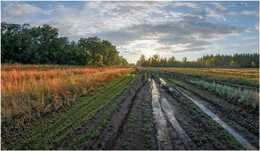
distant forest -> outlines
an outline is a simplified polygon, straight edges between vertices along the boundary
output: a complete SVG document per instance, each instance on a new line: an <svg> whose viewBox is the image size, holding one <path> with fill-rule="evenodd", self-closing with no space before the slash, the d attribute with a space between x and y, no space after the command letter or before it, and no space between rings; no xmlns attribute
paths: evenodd
<svg viewBox="0 0 260 151"><path fill-rule="evenodd" d="M162 58L161 59L159 55L154 55L150 58L146 59L145 55L141 55L140 59L136 62L138 66L149 67L201 67L230 68L259 68L259 54L255 53L253 54L244 54L224 55L206 55L202 57L197 59L197 61L187 61L187 57L184 57L182 61L177 61L173 55L173 57L168 59L166 58Z"/></svg>
<svg viewBox="0 0 260 151"><path fill-rule="evenodd" d="M67 37L58 37L58 29L46 24L41 27L32 27L28 24L11 24L3 22L1 24L1 63L11 63L34 64L49 64L72 65L82 65L105 66L123 66L128 65L127 60L120 56L115 46L108 41L95 37L84 38L80 38L77 42L73 41L70 42Z"/></svg>

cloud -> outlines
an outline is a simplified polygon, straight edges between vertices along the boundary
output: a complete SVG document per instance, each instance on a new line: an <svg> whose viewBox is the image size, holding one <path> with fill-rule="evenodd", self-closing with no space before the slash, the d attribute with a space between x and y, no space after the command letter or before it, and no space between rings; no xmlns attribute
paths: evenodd
<svg viewBox="0 0 260 151"><path fill-rule="evenodd" d="M41 8L33 6L34 5L27 4L15 3L11 3L9 4L5 7L3 8L2 17L5 18L16 18L23 17L27 15L33 14L41 11Z"/></svg>
<svg viewBox="0 0 260 151"><path fill-rule="evenodd" d="M77 5L66 5L69 3L61 2L52 3L52 6L40 8L29 4L19 3L9 3L3 10L2 17L9 17L8 21L16 17L20 17L37 13L41 17L40 15L45 14L46 16L42 19L30 21L31 18L25 18L25 20L34 26L38 26L47 23L59 29L60 36L68 36L72 40L78 40L83 37L96 36L109 41L116 45L119 52L124 55L139 55L146 51L160 52L166 54L175 53L203 51L207 50L214 45L213 40L224 39L228 36L244 34L244 31L250 32L254 29L259 30L258 25L252 25L247 28L239 27L240 19L238 15L230 20L237 20L237 27L222 22L226 20L227 15L236 15L236 13L228 9L224 3L212 2L203 3L201 2L176 2L162 1L152 2L148 1L142 2L124 2L106 1L102 2L98 1L90 2L77 2ZM242 11L247 15L253 15L252 11ZM189 7L184 9L178 7ZM48 8L51 10L46 10L42 8Z"/></svg>
<svg viewBox="0 0 260 151"><path fill-rule="evenodd" d="M21 19L27 16L28 15L32 15L37 13L41 13L47 15L51 15L54 10L55 9L45 10L44 10L38 7L28 4L23 3L19 3L15 2L17 3L8 3L8 5L3 8L3 10L2 15L3 19Z"/></svg>
<svg viewBox="0 0 260 151"><path fill-rule="evenodd" d="M221 19L225 21L226 21L226 19L224 15L225 14L231 15L235 15L238 13L228 10L227 8L220 4L215 2L212 2L213 5L217 7L213 9L213 8L206 7L205 9L207 16L207 17L211 17L219 20Z"/></svg>
<svg viewBox="0 0 260 151"><path fill-rule="evenodd" d="M124 49L137 47L136 43L139 41L151 41L144 46L146 46L144 50L147 49L159 51L162 53L166 53L168 51L174 52L197 51L203 51L208 46L212 44L208 40L213 40L217 38L223 38L227 36L234 35L241 35L243 28L240 29L236 27L223 24L216 24L205 22L197 22L184 20L182 21L165 23L163 24L155 24L157 25L145 24L135 25L121 29L117 31L113 31L102 33L101 32L99 36L112 42L120 46L124 46ZM143 47L138 47L141 49Z"/></svg>
<svg viewBox="0 0 260 151"><path fill-rule="evenodd" d="M49 10L42 10L42 13L47 15L51 15L54 10L55 9L51 9Z"/></svg>
<svg viewBox="0 0 260 151"><path fill-rule="evenodd" d="M250 11L244 10L243 9L242 14L247 15L252 15L259 16L259 13L256 11Z"/></svg>
<svg viewBox="0 0 260 151"><path fill-rule="evenodd" d="M193 1L193 3L189 2L175 2L173 5L173 7L180 7L184 6L192 8L198 8L198 3L194 3Z"/></svg>

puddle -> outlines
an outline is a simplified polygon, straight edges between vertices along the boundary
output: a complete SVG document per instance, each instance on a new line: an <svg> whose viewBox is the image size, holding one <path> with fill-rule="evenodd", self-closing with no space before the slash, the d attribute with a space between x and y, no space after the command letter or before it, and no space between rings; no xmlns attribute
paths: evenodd
<svg viewBox="0 0 260 151"><path fill-rule="evenodd" d="M157 88L154 80L151 80L152 96L152 102L153 112L153 116L155 120L157 132L157 136L159 149L172 149L170 138L168 134L166 133L167 131L166 125L166 121L164 117L163 113L161 109L161 106L159 102L160 96L159 92Z"/></svg>
<svg viewBox="0 0 260 151"><path fill-rule="evenodd" d="M255 150L256 148L252 145L245 139L229 126L223 121L215 114L209 110L203 105L195 99L192 98L183 92L179 89L177 88L180 92L193 102L195 104L204 112L208 115L221 126L233 136L236 140L240 142L245 149Z"/></svg>
<svg viewBox="0 0 260 151"><path fill-rule="evenodd" d="M189 96L181 90L176 87L176 89L189 99L195 104L204 112L208 115L221 126L227 131L239 142L240 142L245 149L255 150L256 148L251 144L244 138L229 126L223 121L215 114L209 110L202 104L197 100ZM166 83L161 77L160 79L161 83L164 85L166 85Z"/></svg>
<svg viewBox="0 0 260 151"><path fill-rule="evenodd" d="M185 132L182 128L179 123L175 117L173 113L174 113L174 112L168 102L166 98L163 98L162 101L162 106L167 115L170 122L174 129L175 129L182 140L186 147L190 147L189 146L187 142L192 142L188 135Z"/></svg>

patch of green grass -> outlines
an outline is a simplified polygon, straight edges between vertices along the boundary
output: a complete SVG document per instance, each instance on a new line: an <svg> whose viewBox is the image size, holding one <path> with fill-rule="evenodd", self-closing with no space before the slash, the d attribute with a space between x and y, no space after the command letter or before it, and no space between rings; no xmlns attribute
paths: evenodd
<svg viewBox="0 0 260 151"><path fill-rule="evenodd" d="M133 127L132 128L134 127L134 122L141 119L140 118L138 115L134 114L135 115L131 115L128 119L128 123L129 127Z"/></svg>
<svg viewBox="0 0 260 151"><path fill-rule="evenodd" d="M130 150L130 142L128 141L124 141L121 145L121 147L125 150Z"/></svg>
<svg viewBox="0 0 260 151"><path fill-rule="evenodd" d="M191 132L191 134L194 140L199 140L197 132Z"/></svg>
<svg viewBox="0 0 260 151"><path fill-rule="evenodd" d="M147 99L146 103L144 103L144 107L142 108L142 112L144 115L143 122L144 120L144 127L142 129L143 133L142 138L143 139L145 143L147 148L150 148L152 143L151 140L153 131L155 131L152 127L152 113L151 106L152 102L151 99Z"/></svg>
<svg viewBox="0 0 260 151"><path fill-rule="evenodd" d="M220 136L224 137L229 140L229 147L232 149L237 150L241 149L242 145L229 133L225 130L223 130L220 132Z"/></svg>
<svg viewBox="0 0 260 151"><path fill-rule="evenodd" d="M100 135L102 128L103 127L99 126L96 128L90 128L86 134L87 137L94 138L98 137Z"/></svg>
<svg viewBox="0 0 260 151"><path fill-rule="evenodd" d="M191 107L193 109L202 116L203 116L207 115L196 105L192 102Z"/></svg>
<svg viewBox="0 0 260 151"><path fill-rule="evenodd" d="M206 134L201 137L200 138L198 145L200 146L206 142L209 138L209 136L210 135Z"/></svg>
<svg viewBox="0 0 260 151"><path fill-rule="evenodd" d="M240 127L238 126L237 126L234 124L232 124L232 127L238 131L240 132L244 130Z"/></svg>
<svg viewBox="0 0 260 151"><path fill-rule="evenodd" d="M208 124L210 129L212 130L216 129L216 125L217 126L215 122L213 121L209 121Z"/></svg>

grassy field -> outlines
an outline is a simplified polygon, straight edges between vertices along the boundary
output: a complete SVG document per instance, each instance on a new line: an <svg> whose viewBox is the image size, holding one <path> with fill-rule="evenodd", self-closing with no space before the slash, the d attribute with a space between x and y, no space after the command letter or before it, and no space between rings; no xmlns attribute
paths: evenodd
<svg viewBox="0 0 260 151"><path fill-rule="evenodd" d="M158 68L164 70L169 71L180 74L191 76L202 77L206 77L214 79L221 80L232 83L238 84L251 86L258 87L259 85L259 69L247 68L249 69L230 69L212 68Z"/></svg>
<svg viewBox="0 0 260 151"><path fill-rule="evenodd" d="M65 102L70 103L75 102L79 95L86 95L91 92L102 86L107 82L117 77L135 70L132 68L93 68L75 67L39 65L13 65L2 65L1 78L1 103L2 107L1 110L2 118L4 123L12 123L18 119L22 119L23 117L30 118L30 116L38 116L43 112L51 111L51 110L59 108L59 104L61 104Z"/></svg>
<svg viewBox="0 0 260 151"><path fill-rule="evenodd" d="M141 150L150 149L155 150L159 148L164 149L212 149L216 150L223 149L248 149L248 145L242 144L240 140L234 137L235 135L229 132L203 111L201 106L196 105L193 101L199 102L223 120L240 135L249 141L252 147L259 148L259 138L258 134L259 124L259 92L244 88L238 89L230 85L233 81L224 81L231 78L224 74L231 75L233 79L240 79L250 73L257 70L244 69L231 71L224 69L202 69L170 68L113 68L109 67L91 68L72 66L25 65L2 65L1 89L2 93L1 98L2 127L1 132L2 139L1 144L2 149L72 149L76 150L105 149L124 149ZM155 109L155 93L158 97L160 110L165 119L161 126L157 125ZM163 132L166 140L160 141L157 132L169 124L173 125ZM174 115L179 127L186 133L184 138L183 133L176 131L176 126L171 119ZM221 81L225 84L220 84L214 81ZM246 81L254 82L247 77ZM242 82L239 86L245 86ZM215 76L211 72L216 72Z"/></svg>

